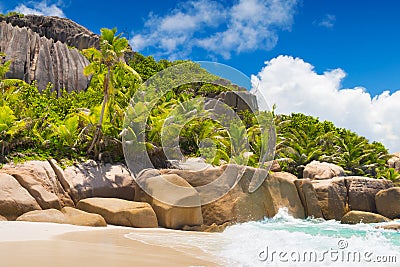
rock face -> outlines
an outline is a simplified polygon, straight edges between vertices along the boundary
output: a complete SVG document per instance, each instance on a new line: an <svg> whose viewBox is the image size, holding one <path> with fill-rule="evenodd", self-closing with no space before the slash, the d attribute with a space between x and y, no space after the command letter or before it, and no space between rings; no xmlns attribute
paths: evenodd
<svg viewBox="0 0 400 267"><path fill-rule="evenodd" d="M257 111L258 107L256 95L250 93L246 91L240 91L236 92L230 91L226 91L228 92L223 92L218 95L217 99L218 99L223 102L230 107L231 107L237 112L248 110Z"/></svg>
<svg viewBox="0 0 400 267"><path fill-rule="evenodd" d="M70 207L66 207L60 210L52 209L33 211L26 213L21 216L17 218L17 221L40 222L44 222L64 224L69 224L83 226L95 226L93 227L102 226L107 226L107 225L103 217L97 214L89 213L76 209Z"/></svg>
<svg viewBox="0 0 400 267"><path fill-rule="evenodd" d="M15 166L9 165L5 165L0 171L11 175L34 197L42 209L52 209L50 208L60 209L65 206L74 206L74 204L67 192L66 192L57 178L57 176L49 162L45 161L29 161Z"/></svg>
<svg viewBox="0 0 400 267"><path fill-rule="evenodd" d="M94 161L88 161L88 162L68 167L62 172L59 173L59 178L69 194L70 194L75 203L79 202L79 200L92 197L100 197L119 198L129 200L134 200L134 188L133 179L126 167L121 164L117 164L113 165L109 164L98 164Z"/></svg>
<svg viewBox="0 0 400 267"><path fill-rule="evenodd" d="M391 219L400 218L400 187L393 187L388 189L379 191L376 195L375 197L377 210L380 214Z"/></svg>
<svg viewBox="0 0 400 267"><path fill-rule="evenodd" d="M315 179L317 180L330 179L334 177L344 176L345 174L344 170L342 167L329 163L325 162L313 161L312 162L306 165L303 172L303 177L305 178L309 178L313 180Z"/></svg>
<svg viewBox="0 0 400 267"><path fill-rule="evenodd" d="M201 202L199 194L186 180L175 174L166 174L147 178L145 178L143 182L145 192L139 186L135 187L138 189L135 194L135 200L149 203L153 208L157 216L158 222L160 226L173 229L179 229L186 225L191 226L198 226L203 224L203 220L201 206ZM139 180L144 178L138 177L137 179ZM142 174L146 177L146 172ZM149 196L146 192L150 193Z"/></svg>
<svg viewBox="0 0 400 267"><path fill-rule="evenodd" d="M92 47L98 48L100 40L98 35L97 35L76 23L68 19L55 17L51 17L32 15L26 15L22 18L17 15L16 16L4 17L0 17L0 22L4 21L15 27L17 26L21 28L25 27L40 35L41 37L45 37L48 39L53 39L55 43L58 41L66 44L69 46L75 47L80 50Z"/></svg>
<svg viewBox="0 0 400 267"><path fill-rule="evenodd" d="M110 198L90 198L79 201L77 208L90 213L94 213L99 214L110 224L130 227L151 228L158 227L157 218L155 213L151 206L147 203L129 201L120 199Z"/></svg>
<svg viewBox="0 0 400 267"><path fill-rule="evenodd" d="M400 172L400 152L393 154L391 158L388 161L389 168L393 168L397 171Z"/></svg>
<svg viewBox="0 0 400 267"><path fill-rule="evenodd" d="M294 181L295 184L301 200L305 210L305 217L323 218L323 216L316 192L312 184L310 179L299 179Z"/></svg>
<svg viewBox="0 0 400 267"><path fill-rule="evenodd" d="M201 192L200 195L207 197L207 194L218 194L226 189L226 186L233 187L230 191L216 200L210 203L202 205L202 211L204 224L209 225L214 223L221 225L228 222L231 223L244 222L254 220L259 220L265 217L272 217L278 212L280 208L288 208L288 212L295 217L300 218L305 218L304 209L294 184L296 177L288 173L274 173L270 174L258 189L250 194L248 189L254 175L268 175L264 170L234 165L225 165L221 167L212 168L201 171L171 170L161 170L161 173L168 174L176 174L183 178L192 186L196 189L217 180L220 181L214 185L212 192ZM237 177L241 177L236 183Z"/></svg>
<svg viewBox="0 0 400 267"><path fill-rule="evenodd" d="M38 34L27 28L15 27L3 21L0 24L0 51L6 54L6 60L12 60L10 70L6 75L7 78L15 78L23 80L29 83L36 80L40 91L44 90L49 83L53 83L55 91L60 92L63 88L70 92L86 90L89 84L90 79L83 74L83 69L89 64L84 56L80 54L78 50L69 48L66 44L42 37Z"/></svg>
<svg viewBox="0 0 400 267"><path fill-rule="evenodd" d="M341 177L338 177L327 180L317 180L311 181L316 191L319 204L321 208L324 218L328 220L334 219L339 221L348 210L347 201L347 190L345 184L345 178Z"/></svg>
<svg viewBox="0 0 400 267"><path fill-rule="evenodd" d="M112 165L110 164L98 164L92 161L68 167L65 171L60 168L55 160L48 161L28 161L22 164L15 165L7 164L0 171L0 175L5 178L0 180L0 214L11 220L15 219L28 211L46 209L55 209L59 210L65 207L74 207L77 202L82 198L95 197L115 197L123 199L134 200L134 186L133 179L126 168L121 164Z"/></svg>
<svg viewBox="0 0 400 267"><path fill-rule="evenodd" d="M378 179L380 180L370 178L362 177L346 177L345 180L348 193L348 204L350 210L354 210L370 212L377 213L375 201L375 195L381 190L387 189L393 187L393 183L388 180Z"/></svg>
<svg viewBox="0 0 400 267"><path fill-rule="evenodd" d="M369 212L360 211L356 211L354 210L345 214L341 220L341 223L348 224L369 223L374 223L387 222L391 220L381 215Z"/></svg>
<svg viewBox="0 0 400 267"><path fill-rule="evenodd" d="M9 220L15 220L19 216L27 212L35 210L40 210L41 208L34 198L32 197L26 189L21 186L15 178L9 175L4 173L0 173L0 215L4 216Z"/></svg>
<svg viewBox="0 0 400 267"><path fill-rule="evenodd" d="M267 210L270 217L275 216L278 212L280 208L288 208L288 213L296 218L305 218L304 208L298 194L297 189L294 183L298 178L289 173L281 172L277 172L269 175L266 180L262 186L267 193L267 197L270 201L272 208L273 209L269 210L267 205Z"/></svg>

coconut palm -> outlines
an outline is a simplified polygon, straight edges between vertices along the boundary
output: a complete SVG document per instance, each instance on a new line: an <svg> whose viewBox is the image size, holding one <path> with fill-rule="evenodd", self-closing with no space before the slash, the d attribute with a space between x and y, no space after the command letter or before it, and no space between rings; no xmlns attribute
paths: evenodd
<svg viewBox="0 0 400 267"><path fill-rule="evenodd" d="M91 48L84 50L84 55L89 59L90 63L84 70L85 75L93 75L93 83L102 84L103 90L103 96L104 96L101 109L99 121L91 144L88 150L90 154L96 144L98 144L101 138L102 128L105 112L108 107L109 100L114 97L113 74L114 70L117 68L123 69L133 74L138 79L142 81L138 73L126 64L123 58L125 52L129 48L127 38L122 38L120 34L116 36L116 28L112 29L101 28L100 45L100 50L93 48Z"/></svg>

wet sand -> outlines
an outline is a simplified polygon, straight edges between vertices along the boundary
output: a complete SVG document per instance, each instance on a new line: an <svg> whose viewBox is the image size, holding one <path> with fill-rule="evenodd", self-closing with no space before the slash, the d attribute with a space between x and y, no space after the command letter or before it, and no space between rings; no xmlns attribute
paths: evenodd
<svg viewBox="0 0 400 267"><path fill-rule="evenodd" d="M141 242L124 237L133 231L131 228L116 227L98 228L51 224L11 222L0 222L0 266L17 266L66 267L74 266L103 267L164 266L221 266L216 259L200 250L192 247L188 249L187 253L170 248ZM150 234L158 229L140 229Z"/></svg>

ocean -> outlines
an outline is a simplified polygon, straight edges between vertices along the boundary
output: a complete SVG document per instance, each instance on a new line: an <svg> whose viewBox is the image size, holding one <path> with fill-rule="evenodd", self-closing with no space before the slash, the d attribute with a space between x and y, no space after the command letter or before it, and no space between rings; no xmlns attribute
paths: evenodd
<svg viewBox="0 0 400 267"><path fill-rule="evenodd" d="M161 229L151 233L136 231L125 236L134 240L146 243L170 247L189 254L193 254L199 249L221 262L226 266L379 266L400 266L400 232L374 228L380 224L367 224L347 225L333 220L327 221L319 219L296 219L288 215L287 209L281 209L275 217L265 219L261 221L244 223L231 226L221 233L204 233L177 231L172 231Z"/></svg>

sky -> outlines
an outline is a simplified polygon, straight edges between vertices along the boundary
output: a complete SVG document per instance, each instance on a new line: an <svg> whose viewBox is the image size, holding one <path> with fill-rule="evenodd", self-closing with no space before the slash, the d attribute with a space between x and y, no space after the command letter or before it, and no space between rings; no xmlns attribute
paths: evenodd
<svg viewBox="0 0 400 267"><path fill-rule="evenodd" d="M111 28L115 27L127 37L134 50L159 59L189 59L199 61L213 61L223 63L237 69L250 77L253 86L259 90L270 105L276 104L278 113L300 112L318 117L322 120L332 120L337 126L348 128L373 141L383 142L393 152L400 151L400 15L400 0L239 0L194 0L102 1L55 0L23 1L0 0L0 12L16 11L27 14L31 13L57 16L71 19L96 33L103 27Z"/></svg>

